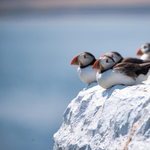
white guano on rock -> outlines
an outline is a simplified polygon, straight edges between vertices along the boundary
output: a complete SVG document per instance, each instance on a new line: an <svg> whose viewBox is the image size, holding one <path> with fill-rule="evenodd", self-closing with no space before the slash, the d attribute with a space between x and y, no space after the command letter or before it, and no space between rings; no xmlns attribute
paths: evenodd
<svg viewBox="0 0 150 150"><path fill-rule="evenodd" d="M140 84L133 86L127 86L117 85L111 88L106 90L102 88L96 83L91 84L90 86L84 89L77 96L68 106L64 113L62 126L60 128L54 135L54 150L128 150L150 150L150 79Z"/></svg>

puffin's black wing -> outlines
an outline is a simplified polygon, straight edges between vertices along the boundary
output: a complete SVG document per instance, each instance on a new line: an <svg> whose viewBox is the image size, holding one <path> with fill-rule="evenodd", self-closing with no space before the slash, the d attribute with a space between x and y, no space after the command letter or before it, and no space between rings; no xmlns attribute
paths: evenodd
<svg viewBox="0 0 150 150"><path fill-rule="evenodd" d="M131 78L136 79L134 78L142 74L145 75L147 75L148 71L149 73L150 66L150 62L148 63L139 64L133 63L124 63L126 62L117 64L113 67L113 70L120 70L120 71L128 76L133 77Z"/></svg>
<svg viewBox="0 0 150 150"><path fill-rule="evenodd" d="M126 59L125 57L122 61L122 62L135 63L139 64L146 63L150 62L150 60L144 60L136 58L128 57Z"/></svg>
<svg viewBox="0 0 150 150"><path fill-rule="evenodd" d="M137 75L137 76L141 74L145 75L149 72L150 66L150 62L148 63L139 64L140 68L140 69L135 72Z"/></svg>
<svg viewBox="0 0 150 150"><path fill-rule="evenodd" d="M117 72L117 70L121 72L122 73L123 73L127 76L129 76L133 78L134 80L137 76L136 71L139 71L140 69L140 65L135 63L130 63L122 62L124 63L119 63L114 66L113 69L114 70L116 70Z"/></svg>

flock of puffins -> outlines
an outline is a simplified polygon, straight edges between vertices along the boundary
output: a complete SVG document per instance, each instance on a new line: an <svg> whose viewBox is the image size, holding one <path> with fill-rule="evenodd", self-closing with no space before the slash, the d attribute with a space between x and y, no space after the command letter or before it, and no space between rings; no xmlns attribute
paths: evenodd
<svg viewBox="0 0 150 150"><path fill-rule="evenodd" d="M96 61L96 59L91 53L87 52L83 52L76 56L75 56L71 62L71 65L75 65L79 66L77 70L78 75L81 80L89 85L94 82L96 82L103 88L107 89L113 86L118 85L122 85L129 86L136 85L146 80L150 74L150 43L145 43L147 44L142 45L139 50L138 50L136 55L141 57L139 58L141 59L129 57L125 58L124 58L117 52L109 52L105 54L98 59Z"/></svg>

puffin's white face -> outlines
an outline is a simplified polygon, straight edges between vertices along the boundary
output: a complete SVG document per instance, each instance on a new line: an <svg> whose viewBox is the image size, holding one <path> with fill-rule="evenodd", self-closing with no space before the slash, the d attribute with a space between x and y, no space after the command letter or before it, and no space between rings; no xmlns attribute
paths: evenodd
<svg viewBox="0 0 150 150"><path fill-rule="evenodd" d="M114 59L115 63L118 63L122 58L122 57L112 52L110 52L105 55L111 57Z"/></svg>
<svg viewBox="0 0 150 150"><path fill-rule="evenodd" d="M96 61L95 57L90 53L88 52L84 52L82 53L81 53L73 58L71 62L71 65L76 65L82 67L82 68L94 63Z"/></svg>
<svg viewBox="0 0 150 150"><path fill-rule="evenodd" d="M148 44L144 44L141 48L142 53L148 53L146 52L150 51L150 46Z"/></svg>
<svg viewBox="0 0 150 150"><path fill-rule="evenodd" d="M115 61L114 61L110 58L106 56L102 58L100 62L100 68L102 68L104 70L110 69L112 67L116 64Z"/></svg>
<svg viewBox="0 0 150 150"><path fill-rule="evenodd" d="M91 63L94 59L91 55L89 55L86 53L81 53L78 58L79 63L80 63L84 66L85 66Z"/></svg>

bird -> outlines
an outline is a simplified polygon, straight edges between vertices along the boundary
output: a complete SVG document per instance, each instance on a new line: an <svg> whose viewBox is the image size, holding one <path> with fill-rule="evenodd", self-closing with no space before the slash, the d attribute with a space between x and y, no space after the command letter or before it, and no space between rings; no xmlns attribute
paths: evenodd
<svg viewBox="0 0 150 150"><path fill-rule="evenodd" d="M149 59L150 61L150 43L145 43L147 44L142 45L139 49L136 54L137 56L141 56L140 59L144 60L148 60Z"/></svg>
<svg viewBox="0 0 150 150"><path fill-rule="evenodd" d="M149 60L144 60L136 58L129 57L125 58L122 57L121 54L117 53L119 52L112 51L114 52L109 52L105 54L102 56L100 57L108 56L112 57L116 63L120 63L124 62L135 63L140 64L150 62L150 58Z"/></svg>
<svg viewBox="0 0 150 150"><path fill-rule="evenodd" d="M79 66L77 70L77 73L79 77L81 80L82 81L87 84L89 85L94 82L96 82L96 76L97 70L93 69L92 69L94 62L95 64L96 58L91 53L87 52L83 52L79 54L72 59L71 64L71 65L75 65Z"/></svg>
<svg viewBox="0 0 150 150"><path fill-rule="evenodd" d="M96 77L97 81L98 84L105 89L111 88L112 86L119 85L125 85L127 86L136 85L142 82L143 81L147 80L149 73L150 66L150 62L148 63L139 64L133 63L125 63L127 62L119 63L116 64L116 63L112 57L108 56L104 56L96 61L93 66L93 69L96 69L97 71Z"/></svg>

